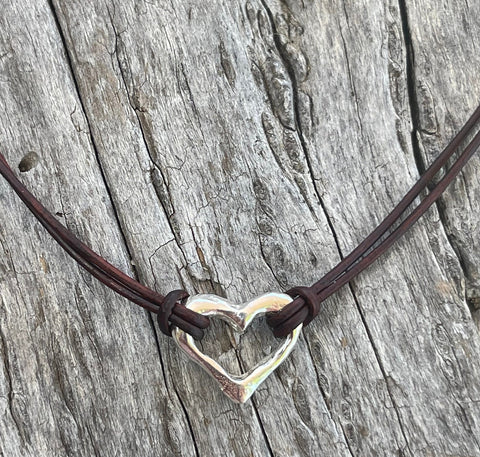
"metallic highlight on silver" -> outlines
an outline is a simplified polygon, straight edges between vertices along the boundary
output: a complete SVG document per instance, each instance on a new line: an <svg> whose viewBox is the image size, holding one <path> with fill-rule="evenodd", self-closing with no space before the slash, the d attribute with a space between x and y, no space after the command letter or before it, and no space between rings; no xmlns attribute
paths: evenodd
<svg viewBox="0 0 480 457"><path fill-rule="evenodd" d="M172 335L179 347L192 359L209 373L219 384L221 389L229 398L238 403L246 402L263 381L288 357L299 337L302 326L302 323L286 337L282 345L273 353L247 372L240 375L233 375L227 372L214 360L200 351L197 346L193 337L177 327L173 328ZM275 293L268 293L241 305L236 305L221 297L211 294L203 294L189 297L186 303L186 307L203 315L220 318L228 323L239 333L243 333L255 318L270 312L279 311L293 300L287 294Z"/></svg>

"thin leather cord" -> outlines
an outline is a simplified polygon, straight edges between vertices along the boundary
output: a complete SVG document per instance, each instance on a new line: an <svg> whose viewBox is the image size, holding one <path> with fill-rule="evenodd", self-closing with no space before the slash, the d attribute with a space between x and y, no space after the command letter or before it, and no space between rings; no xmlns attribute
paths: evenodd
<svg viewBox="0 0 480 457"><path fill-rule="evenodd" d="M417 221L439 197L471 157L480 145L480 133L478 133L455 163L429 194L393 232L375 247L376 243L395 225L406 210L427 186L465 140L480 118L480 105L467 123L395 208L384 220L363 242L321 279L311 287L298 287L287 291L295 299L281 311L268 316L268 323L272 326L275 336L285 336L303 322L305 326L318 314L320 303L337 291L372 263L381 255ZM173 291L165 297L148 288L116 268L85 245L51 215L33 196L16 177L3 156L0 153L0 172L30 210L66 252L76 260L81 266L107 286L133 302L157 314L160 327L163 333L170 335L170 325L176 325L199 340L203 335L203 331L209 324L209 319L182 306L181 302L188 294L184 291Z"/></svg>
<svg viewBox="0 0 480 457"><path fill-rule="evenodd" d="M301 323L306 321L309 316L309 308L313 305L317 314L321 303L349 282L360 273L369 266L384 253L415 224L418 220L438 199L470 159L480 146L480 132L478 132L453 165L444 176L421 202L400 224L397 228L393 231L376 247L362 257L360 261L345 270L331 282L327 283L320 281L314 284L311 288L316 295L315 303L310 303L310 307L305 306L305 298L301 297L294 300L290 305L298 310L295 314L287 313L287 319L275 323L273 330L274 335L280 337L288 334Z"/></svg>
<svg viewBox="0 0 480 457"><path fill-rule="evenodd" d="M126 298L150 311L161 315L164 310L163 305L165 297L148 288L119 270L97 254L77 238L61 224L57 221L55 217L44 208L16 177L1 153L0 156L0 172L34 215L50 234L70 256L91 274L113 290ZM175 325L190 333L194 338L201 339L203 335L203 331L209 324L209 319L176 303L174 307L170 307L166 321L171 320L175 315ZM162 332L170 335L170 328L161 327Z"/></svg>
<svg viewBox="0 0 480 457"><path fill-rule="evenodd" d="M466 139L480 119L480 107L479 105L470 118L464 126L443 151L436 159L394 209L371 234L348 255L316 283L311 287L316 290L320 290L328 285L338 277L343 274L349 269L374 246L377 241L394 225L413 202L432 180L435 176L447 163L449 159L451 159L455 152ZM304 326L311 322L315 316L311 312L305 316L305 310L306 304L305 300L297 299L281 311L268 316L267 320L269 325L274 329L284 322L292 318L292 316L302 310L303 322ZM297 318L294 322L298 322L301 318Z"/></svg>

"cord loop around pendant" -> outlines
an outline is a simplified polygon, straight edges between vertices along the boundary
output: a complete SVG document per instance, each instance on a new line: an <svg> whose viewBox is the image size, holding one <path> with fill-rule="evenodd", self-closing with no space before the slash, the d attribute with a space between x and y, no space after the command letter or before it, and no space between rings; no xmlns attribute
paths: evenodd
<svg viewBox="0 0 480 457"><path fill-rule="evenodd" d="M291 296L294 300L297 296L298 297L302 298L304 302L308 309L308 314L304 322L303 321L304 326L309 324L317 315L319 312L320 304L318 300L318 296L315 292L312 287L299 286L290 289L284 293Z"/></svg>
<svg viewBox="0 0 480 457"><path fill-rule="evenodd" d="M272 313L267 317L267 324L271 327L275 337L284 337L300 324L307 325L319 314L320 302L317 294L312 287L299 286L292 288L285 293L294 299L290 304L290 309L285 308L282 312Z"/></svg>
<svg viewBox="0 0 480 457"><path fill-rule="evenodd" d="M174 308L177 304L181 304L190 295L185 291L180 289L178 290L174 290L170 292L166 295L162 304L157 313L157 321L160 329L165 335L170 336L173 334L171 332L170 319L173 313Z"/></svg>

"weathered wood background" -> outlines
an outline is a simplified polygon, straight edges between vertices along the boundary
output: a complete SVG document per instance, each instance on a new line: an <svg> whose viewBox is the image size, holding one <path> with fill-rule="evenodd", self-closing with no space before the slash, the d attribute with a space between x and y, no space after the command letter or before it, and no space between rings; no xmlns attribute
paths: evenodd
<svg viewBox="0 0 480 457"><path fill-rule="evenodd" d="M163 293L182 284L191 292L213 292L241 301L266 292L314 282L362 239L397 202L473 111L480 99L479 69L480 1L380 0L14 0L2 3L0 13L0 148L26 185L73 232L117 266ZM163 337L150 315L101 286L62 252L0 178L0 456L28 456L480 456L480 157L476 156L436 207L380 261L325 304L318 319L305 330L294 353L244 407L232 404L202 370L181 355L171 340ZM274 342L262 333L249 332L241 341L216 327L202 345L233 370L254 363Z"/></svg>

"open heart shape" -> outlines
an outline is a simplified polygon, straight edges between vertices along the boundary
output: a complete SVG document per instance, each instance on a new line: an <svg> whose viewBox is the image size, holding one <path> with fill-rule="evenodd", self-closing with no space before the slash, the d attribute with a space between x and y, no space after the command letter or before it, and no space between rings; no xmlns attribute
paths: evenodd
<svg viewBox="0 0 480 457"><path fill-rule="evenodd" d="M238 403L246 402L263 381L282 363L292 350L298 339L302 327L302 323L292 331L278 349L260 362L249 371L240 375L233 375L229 373L217 362L199 350L192 336L175 326L172 332L174 339L181 349L192 359L209 373L219 384L221 389L229 398ZM255 318L270 312L279 311L293 300L289 295L278 293L268 293L241 305L236 305L221 297L211 294L203 294L189 297L186 303L186 307L196 312L207 316L220 318L228 323L238 332L243 333Z"/></svg>

